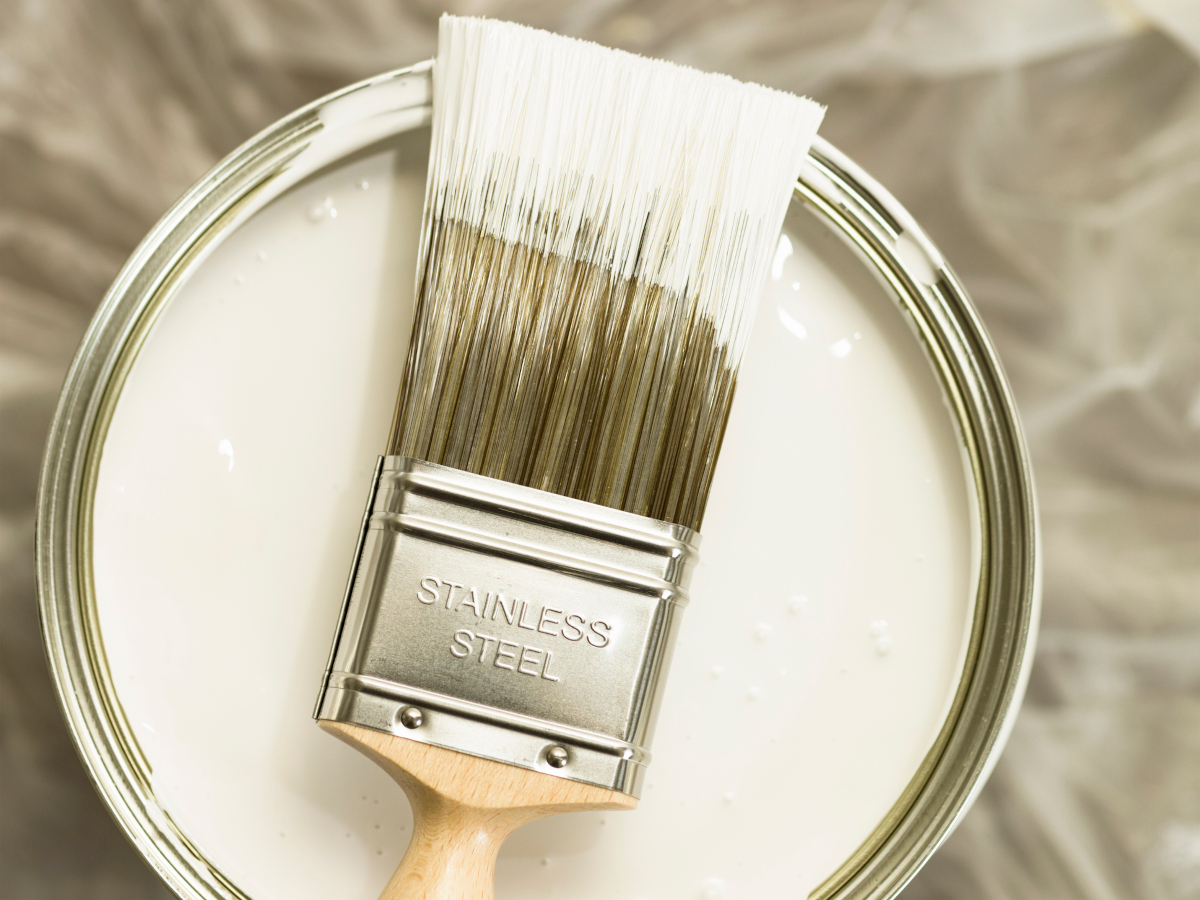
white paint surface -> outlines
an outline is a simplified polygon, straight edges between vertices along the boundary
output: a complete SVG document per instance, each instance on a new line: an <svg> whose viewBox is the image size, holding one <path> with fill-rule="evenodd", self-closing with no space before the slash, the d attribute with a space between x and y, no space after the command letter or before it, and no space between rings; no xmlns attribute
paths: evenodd
<svg viewBox="0 0 1200 900"><path fill-rule="evenodd" d="M420 133L303 183L256 214L203 262L158 321L125 386L105 446L95 506L95 578L103 637L123 706L152 766L154 788L170 816L228 877L258 900L369 900L377 895L404 849L412 821L402 793L375 765L319 730L311 719L374 462L386 438L406 343L424 172ZM903 791L940 727L958 675L970 601L970 532L964 476L951 419L915 339L872 278L824 227L794 206L755 327L704 529L703 556L672 667L644 798L637 812L564 815L525 827L506 844L497 870L499 898L653 899L803 897L857 848Z"/></svg>

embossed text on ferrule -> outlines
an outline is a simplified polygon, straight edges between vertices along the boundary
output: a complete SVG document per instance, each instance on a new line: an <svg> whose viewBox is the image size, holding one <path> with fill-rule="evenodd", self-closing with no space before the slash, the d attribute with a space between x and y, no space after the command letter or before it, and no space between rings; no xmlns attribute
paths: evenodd
<svg viewBox="0 0 1200 900"><path fill-rule="evenodd" d="M558 683L559 679L552 671L553 652L465 629L460 629L454 633L450 651L452 655L460 659L472 659L477 663ZM476 641L480 643L476 654Z"/></svg>
<svg viewBox="0 0 1200 900"><path fill-rule="evenodd" d="M420 581L415 594L417 601L426 606L474 616L476 620L489 622L499 627L513 627L572 642L585 643L595 649L609 646L613 638L613 625L601 619L590 619L565 609L505 595L501 592L488 590L433 576L424 576Z"/></svg>

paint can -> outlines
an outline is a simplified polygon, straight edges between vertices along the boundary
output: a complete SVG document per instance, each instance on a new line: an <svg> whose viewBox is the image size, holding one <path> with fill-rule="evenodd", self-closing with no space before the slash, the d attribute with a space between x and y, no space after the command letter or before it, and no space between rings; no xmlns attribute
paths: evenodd
<svg viewBox="0 0 1200 900"><path fill-rule="evenodd" d="M377 769L319 731L308 718L328 649L367 482L386 433L406 342L431 106L428 63L358 84L294 113L239 148L177 202L134 253L99 308L68 374L50 436L38 498L37 571L45 643L60 702L80 755L116 821L166 883L182 898L374 897L402 852L411 823L404 798ZM922 230L888 192L825 141L817 140L800 180L759 311L705 526L705 555L669 679L646 796L636 814L580 814L532 824L510 840L498 866L498 896L545 896L567 884L575 896L738 897L786 890L816 898L887 898L899 891L963 816L996 761L1017 712L1031 658L1040 593L1037 518L1030 469L1012 398L991 344L961 285Z"/></svg>

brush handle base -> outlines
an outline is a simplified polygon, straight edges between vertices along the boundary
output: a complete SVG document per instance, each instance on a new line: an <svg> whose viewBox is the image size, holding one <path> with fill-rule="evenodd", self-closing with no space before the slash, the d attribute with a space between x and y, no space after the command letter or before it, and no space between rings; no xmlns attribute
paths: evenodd
<svg viewBox="0 0 1200 900"><path fill-rule="evenodd" d="M635 809L638 800L630 795L473 756L362 727L324 720L321 727L375 760L402 786L413 808L414 834L404 857L379 900L492 900L494 893L494 868L500 845L517 827L539 818L557 813L588 810Z"/></svg>
<svg viewBox="0 0 1200 900"><path fill-rule="evenodd" d="M380 896L380 900L481 900L493 897L494 869L500 845L514 827L504 815L497 816L478 809L436 800L424 803L419 815L414 804L414 832L408 850Z"/></svg>

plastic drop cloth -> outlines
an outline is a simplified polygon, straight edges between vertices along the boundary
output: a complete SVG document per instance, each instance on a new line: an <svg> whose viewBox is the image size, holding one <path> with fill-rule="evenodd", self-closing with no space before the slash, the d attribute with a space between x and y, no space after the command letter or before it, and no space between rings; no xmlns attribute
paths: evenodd
<svg viewBox="0 0 1200 900"><path fill-rule="evenodd" d="M456 10L506 17L812 95L831 107L822 132L890 188L926 227L966 282L1000 350L1023 413L1038 478L1045 539L1045 603L1042 635L1026 705L996 773L961 826L906 891L907 898L1200 898L1200 36L1200 5L1182 0L982 0L773 2L699 0L477 1ZM36 468L61 376L91 313L122 261L158 216L201 173L250 134L297 106L345 83L433 55L437 3L280 0L12 2L0 5L0 900L142 899L167 895L111 824L76 761L51 693L37 633L31 553Z"/></svg>

